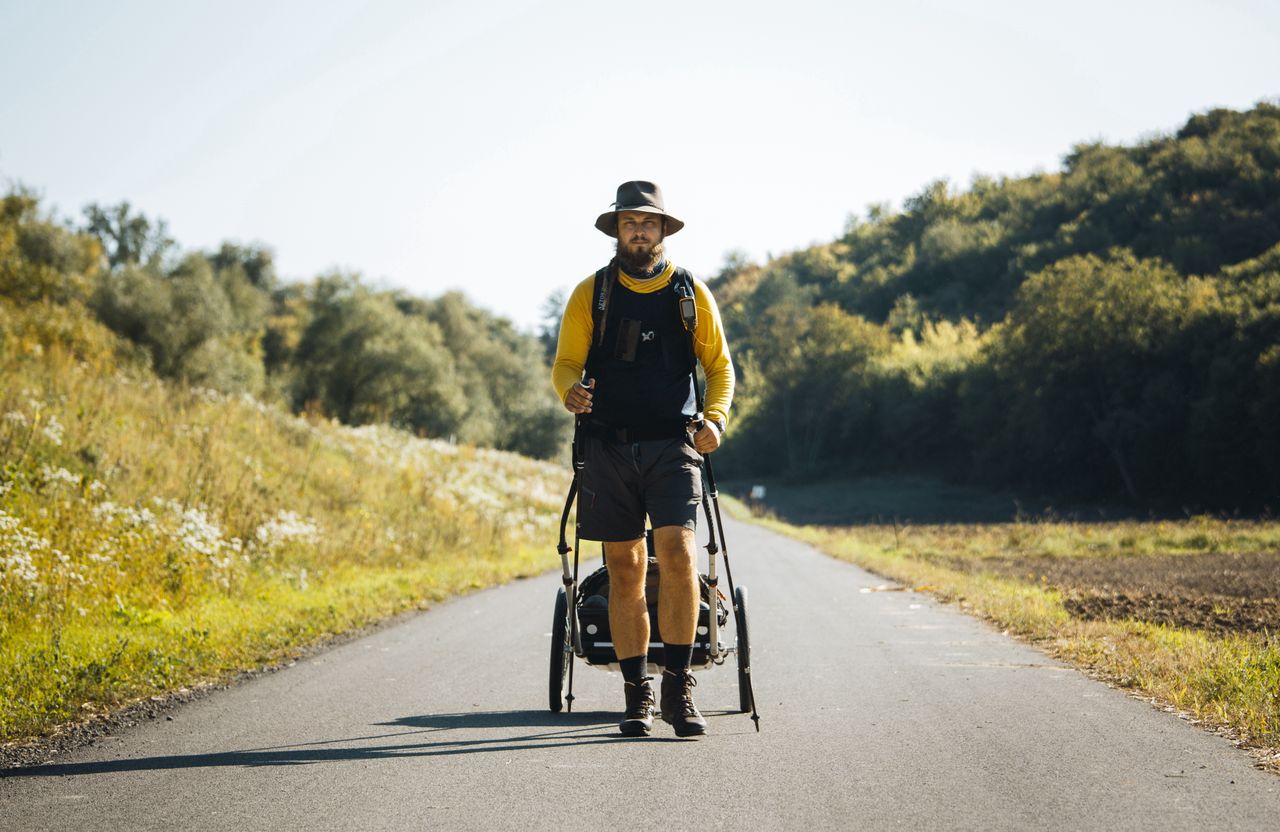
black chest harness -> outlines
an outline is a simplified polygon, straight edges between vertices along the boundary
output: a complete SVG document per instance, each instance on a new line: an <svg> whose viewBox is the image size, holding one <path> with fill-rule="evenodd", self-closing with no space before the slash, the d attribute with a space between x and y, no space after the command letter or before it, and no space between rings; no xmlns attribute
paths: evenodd
<svg viewBox="0 0 1280 832"><path fill-rule="evenodd" d="M609 307L614 287L618 280L618 268L615 260L595 273L592 309L593 333L592 350L603 345ZM685 269L677 267L673 276L670 287L676 297L678 314L684 329L689 334L691 339L697 325L697 312L692 275Z"/></svg>
<svg viewBox="0 0 1280 832"><path fill-rule="evenodd" d="M654 293L640 293L620 288L616 261L596 272L591 304L592 338L585 366L585 377L596 381L593 412L578 419L580 431L589 436L624 443L682 436L690 419L698 419L703 407L702 391L697 379L697 361L693 340L698 321L693 276L686 270L677 268L669 286Z"/></svg>

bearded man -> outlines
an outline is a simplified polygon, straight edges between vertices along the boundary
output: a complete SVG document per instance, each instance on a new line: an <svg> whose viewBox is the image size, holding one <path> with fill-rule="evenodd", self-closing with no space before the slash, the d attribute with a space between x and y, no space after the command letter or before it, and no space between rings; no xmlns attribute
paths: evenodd
<svg viewBox="0 0 1280 832"><path fill-rule="evenodd" d="M666 212L660 188L649 181L630 181L618 187L613 207L598 217L594 227L617 240L616 255L607 268L579 283L563 311L552 381L567 411L580 415L583 436L578 508L579 537L603 542L610 582L609 619L614 646L624 679L625 715L619 730L626 736L645 736L653 729L654 695L646 672L650 624L645 594L648 554L644 538L647 518L653 530L654 549L661 577L657 617L664 649L660 713L681 738L704 734L708 725L693 703L690 663L700 603L695 540L696 514L702 499L701 456L720 447L734 390L734 374L718 308L706 284L678 271L665 257L664 240L682 229L685 224ZM697 316L691 340L676 292L692 284ZM703 420L698 421L693 360L701 364L708 384Z"/></svg>

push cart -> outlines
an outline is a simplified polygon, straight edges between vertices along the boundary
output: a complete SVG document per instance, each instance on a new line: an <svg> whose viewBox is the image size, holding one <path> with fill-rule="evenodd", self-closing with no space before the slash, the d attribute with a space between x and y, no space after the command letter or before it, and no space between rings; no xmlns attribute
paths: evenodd
<svg viewBox="0 0 1280 832"><path fill-rule="evenodd" d="M563 586L557 590L552 621L549 675L549 704L551 712L572 711L574 658L601 669L619 669L608 618L609 578L606 564L579 581L579 541L575 532L574 547L567 546L566 531L569 513L576 498L580 458L575 440L575 474L562 514L558 549L563 567ZM746 586L734 586L720 516L717 493L709 459L703 459L704 511L709 529L707 572L699 574L700 604L690 667L705 668L724 664L732 654L738 673L739 711L751 714L758 732L760 726L752 689L747 594ZM654 676L663 665L664 654L657 610L661 581L650 530L646 535L649 557L645 591L651 629L647 660ZM723 556L730 597L720 591L716 554ZM567 554L574 552L572 568ZM731 635L727 626L731 617L733 624Z"/></svg>
<svg viewBox="0 0 1280 832"><path fill-rule="evenodd" d="M569 593L564 586L557 590L552 623L549 683L550 711L560 712L567 703L572 709L571 664L575 656L589 665L617 671L618 664L610 631L608 613L609 579L606 566L601 566L581 581L574 594L573 619L570 615ZM748 679L750 671L750 648L747 621L747 587L738 585L733 593L734 626L731 633L727 631L730 608L723 593L712 588L708 574L700 574L700 607L690 667L703 669L724 664L731 655L735 659L738 675L739 710L751 712L752 697ZM649 610L650 632L648 662L655 676L663 664L663 648L657 608L661 579L651 548L646 583L646 599ZM731 634L732 643L725 641Z"/></svg>

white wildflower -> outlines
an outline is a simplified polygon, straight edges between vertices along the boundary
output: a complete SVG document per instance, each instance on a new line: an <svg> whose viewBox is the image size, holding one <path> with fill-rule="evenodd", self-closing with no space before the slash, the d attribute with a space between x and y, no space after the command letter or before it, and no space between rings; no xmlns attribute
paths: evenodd
<svg viewBox="0 0 1280 832"><path fill-rule="evenodd" d="M191 390L192 395L196 398L210 404L215 404L224 400L224 396L216 390L210 388L196 387Z"/></svg>
<svg viewBox="0 0 1280 832"><path fill-rule="evenodd" d="M112 502L108 501L95 506L92 510L93 515L100 520L104 519L121 521L123 525L132 528L144 526L149 527L156 527L156 517L148 508L136 509L124 506L118 506Z"/></svg>
<svg viewBox="0 0 1280 832"><path fill-rule="evenodd" d="M64 427L54 415L50 415L47 422L41 430L44 436L53 444L57 446L61 446L63 441Z"/></svg>
<svg viewBox="0 0 1280 832"><path fill-rule="evenodd" d="M275 517L265 522L255 530L255 538L260 547L271 550L290 540L296 540L302 542L313 542L319 533L319 527L313 520L301 518L296 512L281 510Z"/></svg>
<svg viewBox="0 0 1280 832"><path fill-rule="evenodd" d="M3 416L4 420L9 423L20 426L24 426L28 424L28 419L24 413L17 411L10 411Z"/></svg>
<svg viewBox="0 0 1280 832"><path fill-rule="evenodd" d="M32 555L53 550L49 541L26 527L19 519L0 510L0 579L10 575L22 582L38 586L39 572Z"/></svg>
<svg viewBox="0 0 1280 832"><path fill-rule="evenodd" d="M226 544L222 539L222 533L218 525L208 518L203 510L196 508L189 508L182 512L182 522L173 536L178 541L193 551L212 557L218 554Z"/></svg>
<svg viewBox="0 0 1280 832"><path fill-rule="evenodd" d="M88 490L91 495L97 495L107 491L107 485L96 479L90 483Z"/></svg>
<svg viewBox="0 0 1280 832"><path fill-rule="evenodd" d="M152 500L153 504L160 508L165 509L175 514L179 515L183 514L185 508L180 502L160 497L154 497Z"/></svg>
<svg viewBox="0 0 1280 832"><path fill-rule="evenodd" d="M55 468L46 464L41 467L40 474L45 484L52 485L63 484L73 486L79 486L81 479L78 475L72 473L66 469L61 467Z"/></svg>
<svg viewBox="0 0 1280 832"><path fill-rule="evenodd" d="M39 572L32 560L30 554L25 552L15 552L0 556L0 576L11 575L23 582L34 585L38 585Z"/></svg>

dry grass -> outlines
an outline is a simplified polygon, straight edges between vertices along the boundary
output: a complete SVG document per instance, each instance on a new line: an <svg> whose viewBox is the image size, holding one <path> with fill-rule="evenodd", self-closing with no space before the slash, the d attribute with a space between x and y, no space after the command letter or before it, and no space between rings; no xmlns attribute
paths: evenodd
<svg viewBox="0 0 1280 832"><path fill-rule="evenodd" d="M303 646L411 607L555 566L554 530L569 475L563 466L413 436L384 427L349 428L321 419L304 420L250 399L177 388L117 360L117 343L89 319L65 307L15 309L0 307L0 591L0 741L38 735L59 724L152 694L213 680L286 657Z"/></svg>
<svg viewBox="0 0 1280 832"><path fill-rule="evenodd" d="M1280 636L1274 633L1215 633L1125 619L1083 620L1073 617L1063 605L1064 596L1057 588L1035 580L1021 580L982 569L982 561L1017 557L1033 563L1036 558L1105 558L1176 554L1191 557L1219 551L1280 553L1280 523L1224 520L1200 517L1181 522L1125 522L1102 524L1040 522L969 525L830 527L798 527L767 518L759 520L774 529L806 541L831 554L921 591L928 591L1023 638L1105 680L1232 736L1272 769L1280 759ZM1277 587L1259 587L1259 592L1275 594Z"/></svg>

